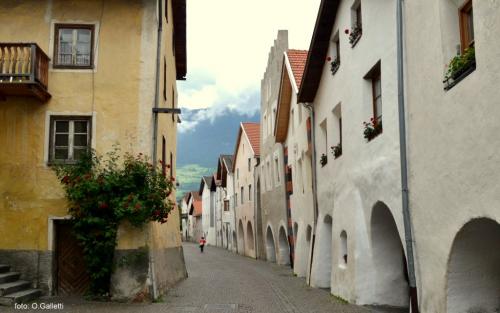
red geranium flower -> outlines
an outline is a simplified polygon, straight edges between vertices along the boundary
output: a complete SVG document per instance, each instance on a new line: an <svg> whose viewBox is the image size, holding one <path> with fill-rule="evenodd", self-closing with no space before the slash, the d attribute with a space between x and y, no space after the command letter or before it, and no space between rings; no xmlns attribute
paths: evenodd
<svg viewBox="0 0 500 313"><path fill-rule="evenodd" d="M327 58L328 63L330 60L331 62L331 57L329 55Z"/></svg>
<svg viewBox="0 0 500 313"><path fill-rule="evenodd" d="M344 33L345 31L345 34L349 34L349 29L345 29Z"/></svg>

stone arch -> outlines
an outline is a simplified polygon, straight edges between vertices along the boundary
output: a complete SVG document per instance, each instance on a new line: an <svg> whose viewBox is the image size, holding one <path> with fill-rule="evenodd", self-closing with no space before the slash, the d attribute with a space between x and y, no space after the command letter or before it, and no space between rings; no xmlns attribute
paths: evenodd
<svg viewBox="0 0 500 313"><path fill-rule="evenodd" d="M486 218L478 218L470 221L462 227L455 237L451 249L448 262L447 277L447 313L478 312L500 312L500 224L493 220Z"/></svg>
<svg viewBox="0 0 500 313"><path fill-rule="evenodd" d="M315 254L313 268L313 273L311 279L311 284L316 287L325 288L331 288L332 253L332 217L329 215L325 215L324 218L319 220L319 223L317 239L317 245L315 249Z"/></svg>
<svg viewBox="0 0 500 313"><path fill-rule="evenodd" d="M247 223L247 234L246 241L245 243L248 248L250 251L254 251L254 235L252 223L249 220Z"/></svg>
<svg viewBox="0 0 500 313"><path fill-rule="evenodd" d="M238 228L237 245L238 253L244 255L245 253L245 241L243 223L241 219L240 218Z"/></svg>
<svg viewBox="0 0 500 313"><path fill-rule="evenodd" d="M272 262L276 262L276 253L274 236L270 224L267 228L266 233L266 256L268 261Z"/></svg>
<svg viewBox="0 0 500 313"><path fill-rule="evenodd" d="M233 230L232 233L232 248L231 246L232 251L236 251L238 246L236 231Z"/></svg>
<svg viewBox="0 0 500 313"><path fill-rule="evenodd" d="M286 265L290 264L290 249L288 240L285 228L281 226L279 231L278 244L279 250L278 257L279 255L278 264L282 265Z"/></svg>
<svg viewBox="0 0 500 313"><path fill-rule="evenodd" d="M374 292L375 298L379 304L400 307L408 308L409 304L409 289L406 259L402 243L395 220L388 206L382 202L377 202L373 207L371 217L371 236L372 258L374 266Z"/></svg>

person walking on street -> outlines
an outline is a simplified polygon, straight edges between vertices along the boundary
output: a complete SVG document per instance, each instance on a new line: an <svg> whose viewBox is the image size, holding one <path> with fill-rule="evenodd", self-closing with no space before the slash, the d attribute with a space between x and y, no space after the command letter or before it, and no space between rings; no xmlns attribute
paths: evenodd
<svg viewBox="0 0 500 313"><path fill-rule="evenodd" d="M199 242L199 246L200 246L201 253L203 253L204 247L206 243L206 241L204 237L202 236Z"/></svg>

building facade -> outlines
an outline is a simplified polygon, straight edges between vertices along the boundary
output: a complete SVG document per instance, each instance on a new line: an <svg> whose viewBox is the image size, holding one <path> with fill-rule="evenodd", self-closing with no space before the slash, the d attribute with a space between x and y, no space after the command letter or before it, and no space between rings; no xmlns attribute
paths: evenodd
<svg viewBox="0 0 500 313"><path fill-rule="evenodd" d="M215 215L215 186L213 186L213 176L204 176L201 180L199 194L202 200L202 213L203 233L208 245L216 245Z"/></svg>
<svg viewBox="0 0 500 313"><path fill-rule="evenodd" d="M73 162L88 148L95 149L100 155L110 151L117 142L122 151L134 154L142 153L171 166L164 171L175 177L176 136L177 118L172 114L156 114L154 108L175 108L177 101L176 80L186 78L185 0L128 2L50 1L8 1L0 3L0 19L10 26L0 29L0 93L5 100L0 107L0 144L5 147L0 153L0 258L45 294L81 293L85 286L70 286L67 290L61 289L56 265L66 252L56 234L66 231L68 216L64 192L50 165L56 161ZM173 210L166 224L152 223L140 231L124 225L120 227L115 256L121 258L149 246L149 259L140 273L127 268L117 269L112 279L112 296L118 299L133 299L144 295L155 297L163 293L178 280L186 276L182 252L178 210ZM84 265L71 275L87 275ZM175 202L175 191L171 196ZM78 279L70 279L73 284Z"/></svg>
<svg viewBox="0 0 500 313"><path fill-rule="evenodd" d="M290 264L290 245L288 236L292 234L288 228L287 207L285 193L286 189L284 165L284 151L282 143L276 142L274 132L277 112L278 100L284 53L288 48L288 31L280 30L269 53L267 66L261 84L261 160L257 174L260 199L258 207L262 232L258 231L258 240L264 248L260 256L264 257L269 261L283 265Z"/></svg>
<svg viewBox="0 0 500 313"><path fill-rule="evenodd" d="M402 213L397 84L396 17L396 0L366 1L336 1L324 0L321 4L299 93L299 102L310 103L314 111L312 127L314 136L317 195L316 227L313 231L313 250L310 282L312 286L330 288L331 293L358 304L375 304L403 307L409 307L409 289L406 266L404 226Z"/></svg>
<svg viewBox="0 0 500 313"><path fill-rule="evenodd" d="M235 188L234 192L235 210L237 225L237 241L238 253L244 255L255 258L256 256L256 240L255 231L256 217L254 204L255 192L255 184L254 175L255 167L258 165L260 153L259 140L259 123L241 123L238 133L233 162L235 179L234 184Z"/></svg>
<svg viewBox="0 0 500 313"><path fill-rule="evenodd" d="M237 239L236 235L234 205L234 190L233 159L233 155L221 155L218 162L217 175L217 179L220 180L223 195L222 204L222 237L223 241L222 246L227 249L232 251L236 251Z"/></svg>
<svg viewBox="0 0 500 313"><path fill-rule="evenodd" d="M312 178L312 152L313 146L311 138L311 122L309 110L304 104L297 102L297 96L301 83L308 52L301 50L288 50L283 57L283 61L278 100L276 122L274 133L277 142L282 143L284 147L284 158L286 189L286 198L293 226L293 269L295 274L300 277L307 277L309 273L309 260L311 248L312 229L314 224L314 216Z"/></svg>
<svg viewBox="0 0 500 313"><path fill-rule="evenodd" d="M493 1L433 1L425 0L417 4L411 1L405 2L406 79L408 120L408 155L410 202L415 239L417 278L421 312L500 312L500 202L497 180L500 174L500 143L496 135L500 129L498 100L500 96L498 85L500 66L497 61L500 49L500 41L496 33L500 28L500 3ZM453 66L452 59L457 57L463 62L459 67ZM451 66L450 79L444 79ZM421 23L422 16L426 16L425 23Z"/></svg>

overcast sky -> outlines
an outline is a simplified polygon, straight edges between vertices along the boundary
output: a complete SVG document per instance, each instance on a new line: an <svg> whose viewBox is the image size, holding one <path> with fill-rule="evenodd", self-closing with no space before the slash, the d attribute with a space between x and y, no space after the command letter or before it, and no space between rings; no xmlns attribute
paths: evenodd
<svg viewBox="0 0 500 313"><path fill-rule="evenodd" d="M252 114L259 110L260 82L266 67L269 50L280 29L287 29L289 37L289 48L298 49L308 49L313 31L320 0L189 0L187 4L187 61L188 69L186 82L178 82L180 108L199 109L209 109L182 121L180 125L180 132L192 130L200 122L211 121L229 108L245 114Z"/></svg>

